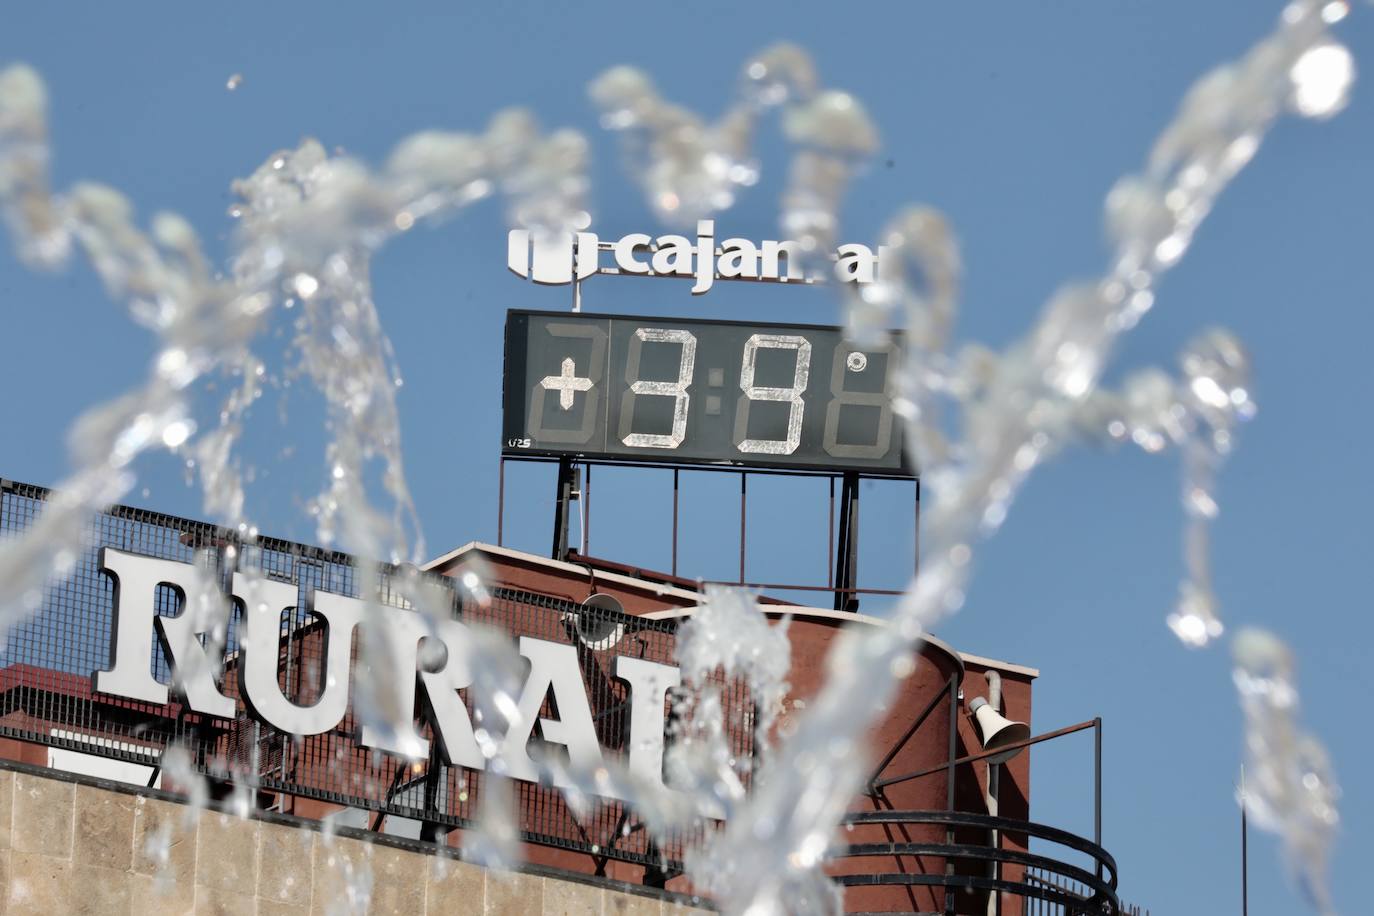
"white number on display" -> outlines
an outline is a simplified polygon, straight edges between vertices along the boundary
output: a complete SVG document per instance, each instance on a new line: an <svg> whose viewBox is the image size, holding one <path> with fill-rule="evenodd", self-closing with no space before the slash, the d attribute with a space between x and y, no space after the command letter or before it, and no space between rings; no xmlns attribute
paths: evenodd
<svg viewBox="0 0 1374 916"><path fill-rule="evenodd" d="M686 391L693 379L697 339L691 332L678 329L638 328L635 332L628 351L625 380L631 387L622 395L619 434L625 446L670 449L677 448L685 438L690 397ZM642 380L638 378L644 342L676 343L681 345L678 379L674 382ZM675 398L671 434L632 433L635 399L641 395L671 397Z"/></svg>
<svg viewBox="0 0 1374 916"><path fill-rule="evenodd" d="M799 447L805 406L802 396L808 385L812 344L803 337L792 335L755 334L749 338L744 347L740 383L744 396L738 403L734 431L734 442L741 452L757 454L792 454ZM791 388L758 386L754 384L757 356L760 349L794 349L796 356L794 378ZM785 402L790 404L785 439L747 439L750 408L753 401Z"/></svg>

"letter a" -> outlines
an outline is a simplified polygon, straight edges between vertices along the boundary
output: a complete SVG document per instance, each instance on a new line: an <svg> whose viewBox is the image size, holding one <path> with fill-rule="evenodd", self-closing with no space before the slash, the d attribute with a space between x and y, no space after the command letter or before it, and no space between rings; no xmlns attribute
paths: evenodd
<svg viewBox="0 0 1374 916"><path fill-rule="evenodd" d="M837 279L841 282L871 283L874 279L877 259L867 246L860 244L845 244L838 247L838 259L835 270Z"/></svg>
<svg viewBox="0 0 1374 916"><path fill-rule="evenodd" d="M575 770L590 772L603 762L575 649L570 645L521 636L519 652L531 662L531 670L519 703L520 727L507 735L502 750L512 778L528 781L538 781L538 771L526 747L533 727L538 720L545 741L563 745L567 748L570 766ZM540 709L551 689L560 719L540 718Z"/></svg>

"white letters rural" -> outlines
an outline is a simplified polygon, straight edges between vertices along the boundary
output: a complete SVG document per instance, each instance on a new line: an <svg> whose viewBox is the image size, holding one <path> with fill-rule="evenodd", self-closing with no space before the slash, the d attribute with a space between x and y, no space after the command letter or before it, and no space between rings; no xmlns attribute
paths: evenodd
<svg viewBox="0 0 1374 916"><path fill-rule="evenodd" d="M516 274L544 284L560 285L580 281L596 273L626 275L695 277L692 294L706 293L715 279L813 283L825 278L803 275L801 245L794 241L763 241L757 245L743 238L729 238L716 245L713 220L698 221L697 240L678 235L664 235L654 239L643 233L631 233L611 243L601 243L595 233L510 231L508 237L508 268ZM882 249L876 255L865 244L841 244L833 255L835 277L842 282L871 283L876 277ZM600 252L613 252L615 267L601 267Z"/></svg>
<svg viewBox="0 0 1374 916"><path fill-rule="evenodd" d="M168 618L155 615L155 592L164 583L185 595L194 573L193 566L105 548L100 551L100 568L116 577L112 669L95 673L95 691L155 704L167 703L170 689L151 674L154 625L167 652L176 683L193 711L224 718L235 718L236 702L221 693L213 678L222 660L207 658L190 613ZM343 720L349 701L351 646L366 606L363 601L316 590L312 611L325 622L323 689L316 704L300 707L285 696L278 682L283 610L298 605L296 585L234 573L232 593L246 607L239 656L240 691L253 716L282 731L306 736L331 731ZM603 763L575 646L521 636L518 651L531 665L519 703L520 725L507 735L501 753L513 778L537 782L538 770L526 749L535 721L539 721L544 741L565 746L572 771L590 772ZM446 763L477 769L486 769L466 707L458 692L472 683L465 663L471 632L457 620L440 622L438 634L449 650L442 668L432 672L419 668L419 641L432 634L415 611L382 606L395 671L415 671L433 714L432 725ZM679 669L623 655L615 659L613 675L629 685L631 701L628 769L642 780L662 784L665 696L680 680ZM424 756L430 748L411 723L400 734L381 736L364 727L357 739L361 745L408 757ZM560 718L540 718L539 710L551 690Z"/></svg>

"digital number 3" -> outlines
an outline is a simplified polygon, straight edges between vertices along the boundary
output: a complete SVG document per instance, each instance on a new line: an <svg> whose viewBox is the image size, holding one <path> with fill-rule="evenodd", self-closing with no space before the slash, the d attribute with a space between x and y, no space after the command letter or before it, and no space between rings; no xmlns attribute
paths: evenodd
<svg viewBox="0 0 1374 916"><path fill-rule="evenodd" d="M624 379L630 387L622 396L619 429L621 440L626 446L635 447L675 449L685 440L690 395L686 392L693 379L697 339L691 332L679 329L641 328L636 329L629 347ZM678 379L674 382L642 380L638 378L644 342L676 343L681 345ZM670 434L632 433L636 397L641 395L674 397L672 429Z"/></svg>

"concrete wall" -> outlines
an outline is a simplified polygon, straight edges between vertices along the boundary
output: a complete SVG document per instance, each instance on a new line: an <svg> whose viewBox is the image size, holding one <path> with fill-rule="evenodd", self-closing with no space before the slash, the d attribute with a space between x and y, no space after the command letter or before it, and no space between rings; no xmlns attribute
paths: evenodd
<svg viewBox="0 0 1374 916"><path fill-rule="evenodd" d="M677 901L629 893L619 888L566 880L549 874L493 872L414 845L364 841L356 830L328 836L306 821L283 817L241 818L211 810L196 811L159 793L127 791L26 768L0 772L0 911L13 916L71 914L219 913L270 916L364 912L349 904L349 886L370 886L370 914L481 914L485 916L666 916L696 912ZM149 840L168 833L172 839L163 862L157 861L149 849L161 845Z"/></svg>

